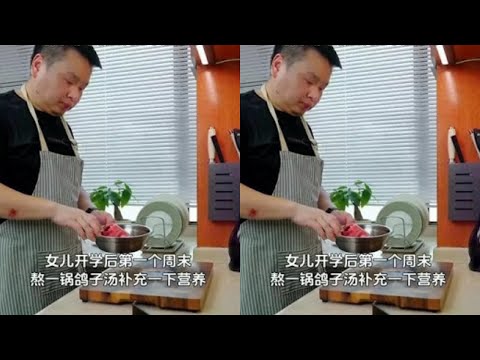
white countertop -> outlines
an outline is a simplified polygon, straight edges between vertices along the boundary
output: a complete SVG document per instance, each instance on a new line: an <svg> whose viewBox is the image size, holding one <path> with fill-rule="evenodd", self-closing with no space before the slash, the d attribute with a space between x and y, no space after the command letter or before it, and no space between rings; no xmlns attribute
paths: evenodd
<svg viewBox="0 0 480 360"><path fill-rule="evenodd" d="M452 262L454 265L452 275L452 282L449 289L444 307L442 311L437 313L411 310L406 310L391 306L380 305L379 307L391 315L407 315L411 314L416 315L428 315L437 314L441 315L480 314L480 273L473 272L468 269L469 256L468 255L468 249L462 248L436 248L433 252L433 259L437 262ZM330 302L326 303L322 302L319 295L319 290L318 288L281 311L276 315L372 315L372 304L360 304L362 305L334 303Z"/></svg>
<svg viewBox="0 0 480 360"><path fill-rule="evenodd" d="M231 314L236 315L240 314L240 273L232 272L228 267L228 249L220 248L195 248L193 252L193 261L198 262L212 262L214 265L212 275L212 282L208 291L207 298L203 310L197 313L184 311L162 309L151 306L142 306L143 309L149 309L149 314L168 315L176 315ZM70 293L44 309L36 315L132 315L132 304L123 304L119 305L88 302L84 303L79 296L79 290L77 289Z"/></svg>

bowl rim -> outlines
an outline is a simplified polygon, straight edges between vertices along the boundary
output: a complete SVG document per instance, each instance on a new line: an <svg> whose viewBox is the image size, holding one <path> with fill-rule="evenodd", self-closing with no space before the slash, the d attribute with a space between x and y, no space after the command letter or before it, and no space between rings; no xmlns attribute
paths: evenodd
<svg viewBox="0 0 480 360"><path fill-rule="evenodd" d="M141 228L143 228L147 230L144 234L122 237L107 236L101 235L96 237L97 241L99 239L115 239L120 241L124 240L139 239L137 238L147 237L151 235L153 231L151 228L145 225L139 224L120 224L116 224L124 228L127 226Z"/></svg>
<svg viewBox="0 0 480 360"><path fill-rule="evenodd" d="M374 227L383 228L388 231L383 234L373 236L361 237L344 236L342 235L338 236L337 239L352 239L362 241L366 241L374 239L378 239L381 238L386 237L386 240L392 234L393 230L389 227L385 225L381 224L356 224L359 226L363 228L367 227L368 226Z"/></svg>

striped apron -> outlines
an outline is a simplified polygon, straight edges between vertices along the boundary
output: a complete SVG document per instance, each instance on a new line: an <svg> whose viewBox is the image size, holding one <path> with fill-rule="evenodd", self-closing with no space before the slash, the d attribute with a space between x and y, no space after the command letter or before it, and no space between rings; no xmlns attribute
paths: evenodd
<svg viewBox="0 0 480 360"><path fill-rule="evenodd" d="M8 220L0 225L0 315L31 315L35 314L73 289L69 281L61 282L62 277L66 280L77 272L76 260L82 249L80 240L76 233L69 228L58 226L49 220L31 221L22 221ZM75 153L75 157L61 155L49 151L34 108L29 99L24 85L21 91L38 130L41 148L40 155L40 169L33 196L44 198L71 207L77 208L83 170L83 161L79 158L76 144L63 116L62 121Z"/></svg>
<svg viewBox="0 0 480 360"><path fill-rule="evenodd" d="M306 227L300 227L289 220L273 221L265 221L247 220L240 226L241 262L241 268L240 272L241 282L241 315L273 315L313 290L309 282L302 282L302 277L307 280L310 275L315 276L322 268L315 263L316 257L322 253L321 241L316 232ZM307 156L289 152L285 138L279 124L275 110L269 99L264 85L261 90L277 128L281 144L280 161L280 170L273 196L283 198L311 207L318 207L318 200L321 189L323 170L323 161L318 155L317 145L303 116L302 121L316 156Z"/></svg>

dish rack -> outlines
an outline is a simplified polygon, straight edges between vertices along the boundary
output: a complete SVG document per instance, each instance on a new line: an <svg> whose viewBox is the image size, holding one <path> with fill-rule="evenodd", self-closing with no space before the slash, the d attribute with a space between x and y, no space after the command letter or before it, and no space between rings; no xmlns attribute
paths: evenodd
<svg viewBox="0 0 480 360"><path fill-rule="evenodd" d="M152 227L152 234L147 241L142 251L146 253L173 253L177 252L180 247L184 245L184 241L177 239L173 239L168 240L167 236L165 219L163 217L155 216L149 216L140 218L145 225L148 219L156 219L161 221ZM157 233L155 229L161 225L162 232Z"/></svg>
<svg viewBox="0 0 480 360"><path fill-rule="evenodd" d="M406 234L406 223L404 218L395 216L389 216L385 217L381 217L379 220L382 222L383 220L385 225L388 219L396 219L401 221L401 228L403 228L403 233L398 236L394 236L396 233L395 229L398 225L392 229L392 234L388 239L382 250L385 253L415 253L424 243L424 241L418 238L413 241L408 241ZM390 243L394 242L394 244Z"/></svg>

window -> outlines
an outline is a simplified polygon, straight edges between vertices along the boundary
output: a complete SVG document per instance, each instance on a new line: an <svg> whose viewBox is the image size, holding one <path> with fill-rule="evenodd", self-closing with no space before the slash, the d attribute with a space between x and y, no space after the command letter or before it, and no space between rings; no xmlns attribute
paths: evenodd
<svg viewBox="0 0 480 360"><path fill-rule="evenodd" d="M0 45L0 93L3 93L19 87L28 79L30 58L32 54L33 46L31 45Z"/></svg>
<svg viewBox="0 0 480 360"><path fill-rule="evenodd" d="M88 191L103 185L111 186L118 179L131 185L135 196L125 214L126 218L135 218L138 210L146 203L158 195L167 193L179 196L193 209L190 219L195 220L197 172L196 137L197 108L196 81L192 68L189 46L135 45L103 46L99 44L96 48L104 69L95 69L90 84L78 106L65 116L79 144L80 155L85 161L83 181L84 188ZM0 90L8 90L19 85L27 79L29 59L34 45L3 45L0 49L0 64L9 64L0 68Z"/></svg>
<svg viewBox="0 0 480 360"><path fill-rule="evenodd" d="M375 195L369 214L365 213L366 218L374 218L379 209L395 196L406 193L418 195L432 208L436 208L436 82L432 72L429 46L406 46L402 45L382 46L349 46L335 45L344 69L335 69L330 86L325 92L319 105L306 116L320 147L320 153L325 162L323 185L328 192L342 185L352 185L355 180L360 179L371 185ZM259 86L268 78L270 59L274 45L241 45L241 91L245 92ZM431 211L431 220L436 222L435 211Z"/></svg>

